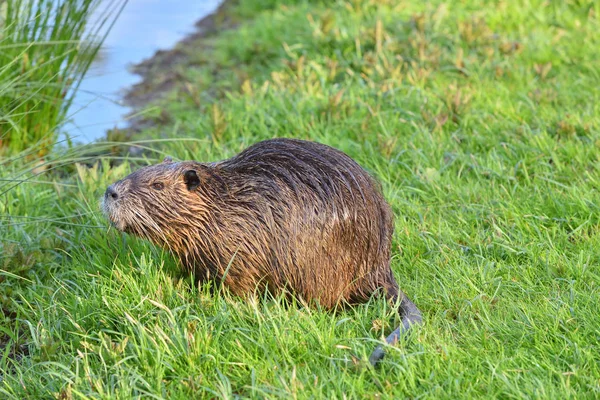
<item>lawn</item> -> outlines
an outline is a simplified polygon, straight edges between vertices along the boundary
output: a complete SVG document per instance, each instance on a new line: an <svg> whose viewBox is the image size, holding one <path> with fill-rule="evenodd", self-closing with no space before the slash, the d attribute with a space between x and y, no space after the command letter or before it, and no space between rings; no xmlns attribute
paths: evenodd
<svg viewBox="0 0 600 400"><path fill-rule="evenodd" d="M10 399L37 398L172 398L449 398L600 398L600 391L600 131L600 1L435 1L381 0L313 1L242 0L226 9L230 28L181 46L181 61L156 79L176 76L175 84L145 113L144 129L131 140L144 140L145 156L121 158L107 155L98 162L76 163L86 149L57 150L46 158L51 169L35 177L19 162L0 162L0 176L9 177L0 187L0 345L0 397ZM409 339L392 348L378 369L354 366L352 355L365 358L398 321L383 299L334 313L264 297L246 302L227 293L214 294L183 273L170 255L148 243L110 229L98 206L105 187L140 165L156 162L164 157L212 161L231 156L256 141L273 137L294 137L322 142L346 152L378 178L396 216L392 268L401 287L423 312L425 324ZM95 148L114 149L118 144L108 143Z"/></svg>

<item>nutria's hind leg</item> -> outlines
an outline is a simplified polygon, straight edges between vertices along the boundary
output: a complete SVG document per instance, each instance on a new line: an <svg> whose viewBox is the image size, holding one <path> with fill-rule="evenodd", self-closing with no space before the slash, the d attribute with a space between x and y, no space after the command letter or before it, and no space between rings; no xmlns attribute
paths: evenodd
<svg viewBox="0 0 600 400"><path fill-rule="evenodd" d="M408 299L404 293L399 292L398 296L400 296L401 300L398 310L398 312L401 318L401 325L390 334L386 339L386 343L389 345L395 345L401 336L407 333L413 325L418 325L422 323L422 316L420 311L413 302ZM384 357L385 353L383 348L380 344L369 357L369 361L372 366L374 366Z"/></svg>

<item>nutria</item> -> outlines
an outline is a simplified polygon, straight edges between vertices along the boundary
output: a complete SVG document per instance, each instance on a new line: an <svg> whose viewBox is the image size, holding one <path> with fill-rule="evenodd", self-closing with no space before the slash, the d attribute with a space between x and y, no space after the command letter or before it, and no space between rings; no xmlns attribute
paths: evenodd
<svg viewBox="0 0 600 400"><path fill-rule="evenodd" d="M338 304L354 304L366 301L380 289L390 301L398 301L402 324L387 337L387 344L393 344L414 324L421 323L421 313L413 303L401 292L390 268L390 251L393 228L392 213L375 180L349 156L331 147L313 142L290 139L273 139L256 143L232 158L212 163L203 163L194 161L174 162L168 157L160 164L142 168L108 187L104 196L103 209L111 223L119 230L148 239L167 248L179 257L181 263L201 280L212 279L223 283L234 294L242 296L262 289L274 294L285 292L310 302L315 301L329 310ZM368 359L374 365L385 355L380 345Z"/></svg>

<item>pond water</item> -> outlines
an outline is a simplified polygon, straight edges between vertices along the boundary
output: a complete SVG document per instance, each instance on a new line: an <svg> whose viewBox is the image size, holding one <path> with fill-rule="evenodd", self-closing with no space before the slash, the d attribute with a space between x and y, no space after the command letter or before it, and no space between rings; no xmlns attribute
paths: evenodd
<svg viewBox="0 0 600 400"><path fill-rule="evenodd" d="M171 48L188 34L194 32L194 23L217 9L222 0L129 0L106 39L98 56L81 85L70 110L71 120L65 127L65 131L77 142L91 142L104 136L107 130L116 127L122 128L126 126L125 116L130 110L121 103L123 90L139 81L140 77L129 72L129 67L153 55L156 50Z"/></svg>

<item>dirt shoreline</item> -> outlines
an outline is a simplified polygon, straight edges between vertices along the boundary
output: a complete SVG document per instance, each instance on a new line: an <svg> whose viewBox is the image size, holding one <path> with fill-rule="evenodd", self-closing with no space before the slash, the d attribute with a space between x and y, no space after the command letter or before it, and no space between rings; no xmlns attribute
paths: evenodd
<svg viewBox="0 0 600 400"><path fill-rule="evenodd" d="M177 85L181 78L177 71L177 67L186 63L190 50L197 51L209 45L205 43L205 39L225 30L233 29L237 25L229 14L229 10L236 0L223 0L217 9L212 13L194 23L195 31L176 43L170 50L157 50L154 55L131 67L131 73L141 76L141 81L125 90L122 101L133 110L127 115L129 123L124 130L131 135L153 124L143 117L138 115L144 108L156 100L160 99Z"/></svg>

